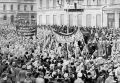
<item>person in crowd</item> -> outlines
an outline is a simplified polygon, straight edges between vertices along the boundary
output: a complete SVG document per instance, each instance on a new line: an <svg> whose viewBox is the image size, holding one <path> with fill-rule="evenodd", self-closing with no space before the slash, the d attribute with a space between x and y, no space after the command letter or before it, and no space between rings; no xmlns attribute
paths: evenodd
<svg viewBox="0 0 120 83"><path fill-rule="evenodd" d="M101 71L100 74L97 79L96 83L105 83L105 72L103 71Z"/></svg>
<svg viewBox="0 0 120 83"><path fill-rule="evenodd" d="M113 50L113 45L116 49L117 47L118 46L114 46L113 38L111 30L104 28L97 29L94 27L87 27L67 26L58 26L56 25L50 26L44 25L46 26L40 26L39 30L40 29L42 29L48 32L52 29L58 34L64 37L70 33L70 34L74 35L77 29L80 29L83 35L83 39L78 41L79 40L75 40L69 44L68 49L67 47L67 43L65 42L66 44L57 41L57 39L53 38L54 36L50 34L50 41L53 39L55 42L46 42L47 38L49 38L49 37L44 36L47 34L41 35L37 35L37 37L33 38L32 37L28 38L22 37L16 35L14 30L0 29L2 32L2 37L0 33L0 37L1 38L0 43L0 83L111 83L120 82L120 78L118 70L119 70L119 60L117 61L118 65L116 66L115 67L116 63L114 59L116 58L111 52L112 48ZM116 50L116 56L119 56L119 50ZM101 47L102 53L98 53ZM115 76L111 73L112 71L113 73L115 69ZM109 74L108 73L109 69L111 69L111 70ZM104 69L104 66L106 66L106 69ZM59 47L61 48L57 49L55 49ZM71 56L69 57L69 59L67 55ZM4 32L7 30L7 33ZM44 43L42 40L43 37ZM78 47L76 50L76 46ZM69 29L69 31L66 30ZM116 34L118 33L113 33Z"/></svg>
<svg viewBox="0 0 120 83"><path fill-rule="evenodd" d="M24 82L25 83L32 83L31 74L32 73L26 73L26 78Z"/></svg>
<svg viewBox="0 0 120 83"><path fill-rule="evenodd" d="M77 75L77 79L73 82L76 83L84 83L83 79L82 81L82 76L83 76L81 72L80 71Z"/></svg>
<svg viewBox="0 0 120 83"><path fill-rule="evenodd" d="M45 83L45 81L43 77L44 77L43 73L39 74L38 73L37 79L36 77L35 83Z"/></svg>
<svg viewBox="0 0 120 83"><path fill-rule="evenodd" d="M7 73L3 73L1 76L0 83L12 83L12 81L9 77Z"/></svg>
<svg viewBox="0 0 120 83"><path fill-rule="evenodd" d="M116 83L116 81L114 79L113 72L110 72L108 77L105 81L105 83Z"/></svg>

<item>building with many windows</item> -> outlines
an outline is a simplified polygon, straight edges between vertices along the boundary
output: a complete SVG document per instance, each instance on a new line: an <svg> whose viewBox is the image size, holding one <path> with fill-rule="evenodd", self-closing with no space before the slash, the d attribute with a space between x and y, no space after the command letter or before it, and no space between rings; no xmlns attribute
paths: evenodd
<svg viewBox="0 0 120 83"><path fill-rule="evenodd" d="M52 24L60 25L77 26L83 26L100 27L107 27L107 26L111 28L116 27L114 28L119 28L120 26L120 0L37 0L37 23L40 25L54 25Z"/></svg>
<svg viewBox="0 0 120 83"><path fill-rule="evenodd" d="M36 19L37 14L36 9L37 8L36 4L36 0L0 0L0 23L14 23L17 17L29 18L28 17L31 19Z"/></svg>

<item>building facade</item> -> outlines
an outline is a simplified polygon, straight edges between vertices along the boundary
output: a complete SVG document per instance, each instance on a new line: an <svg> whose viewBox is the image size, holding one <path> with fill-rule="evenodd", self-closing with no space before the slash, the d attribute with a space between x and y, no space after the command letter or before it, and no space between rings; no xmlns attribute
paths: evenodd
<svg viewBox="0 0 120 83"><path fill-rule="evenodd" d="M1 24L8 23L14 23L17 18L17 17L21 17L28 18L28 17L36 19L37 14L36 9L37 8L36 4L36 0L0 0L0 22Z"/></svg>
<svg viewBox="0 0 120 83"><path fill-rule="evenodd" d="M85 26L98 27L102 27L119 28L120 26L120 0L37 0L37 24L42 25L55 25L53 24L60 25L77 26Z"/></svg>

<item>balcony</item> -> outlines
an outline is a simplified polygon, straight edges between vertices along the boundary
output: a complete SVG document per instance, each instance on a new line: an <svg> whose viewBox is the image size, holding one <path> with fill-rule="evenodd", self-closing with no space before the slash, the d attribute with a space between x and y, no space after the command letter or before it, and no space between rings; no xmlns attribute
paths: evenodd
<svg viewBox="0 0 120 83"><path fill-rule="evenodd" d="M83 12L84 10L84 8L82 8L82 5L78 3L74 3L69 5L68 3L64 8L64 10L70 12Z"/></svg>

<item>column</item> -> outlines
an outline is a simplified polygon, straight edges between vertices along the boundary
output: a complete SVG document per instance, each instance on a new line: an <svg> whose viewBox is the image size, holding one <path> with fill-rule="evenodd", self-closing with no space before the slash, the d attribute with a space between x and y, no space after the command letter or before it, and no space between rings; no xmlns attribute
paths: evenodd
<svg viewBox="0 0 120 83"><path fill-rule="evenodd" d="M108 26L108 22L107 13L104 12L101 17L102 21L101 20L102 24L102 27L107 27Z"/></svg>
<svg viewBox="0 0 120 83"><path fill-rule="evenodd" d="M77 21L78 13L74 13L76 14L73 14L73 25L76 26L77 26L78 20Z"/></svg>
<svg viewBox="0 0 120 83"><path fill-rule="evenodd" d="M119 13L117 12L115 12L115 28L119 28Z"/></svg>

